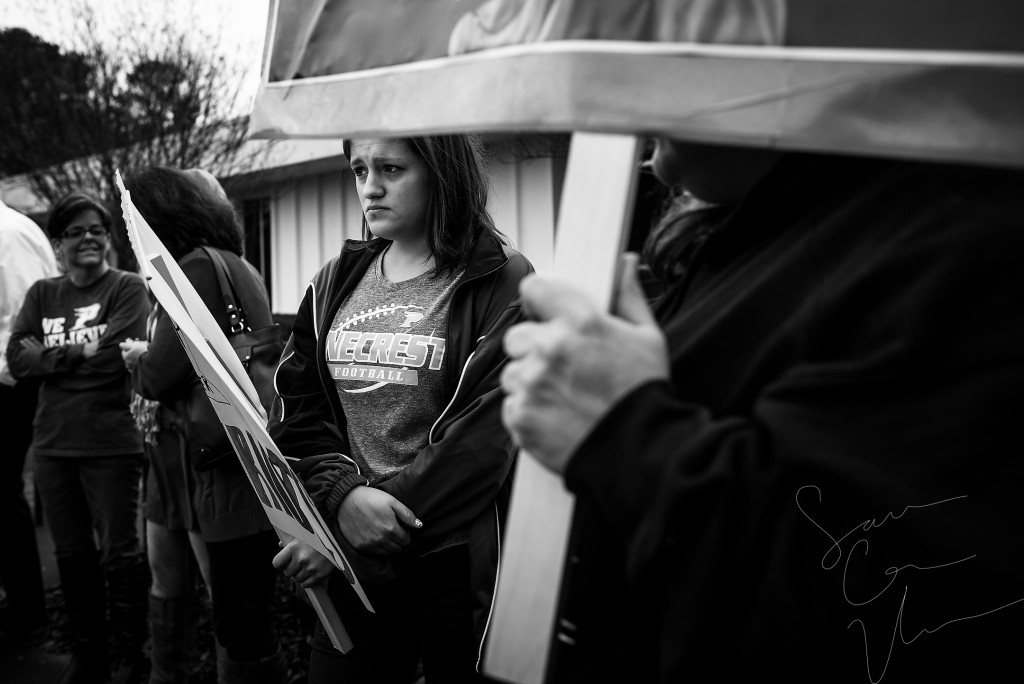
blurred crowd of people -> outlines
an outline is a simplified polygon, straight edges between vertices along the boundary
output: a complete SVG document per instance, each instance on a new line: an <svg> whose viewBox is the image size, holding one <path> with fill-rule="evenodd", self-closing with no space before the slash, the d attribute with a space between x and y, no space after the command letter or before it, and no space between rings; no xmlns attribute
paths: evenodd
<svg viewBox="0 0 1024 684"><path fill-rule="evenodd" d="M22 471L29 448L42 509L52 539L73 649L62 683L118 682L187 682L200 612L198 574L213 604L218 682L285 682L286 665L268 613L276 581L271 560L278 549L276 536L237 460L201 471L190 468L184 428L175 409L198 379L168 318L150 297L141 276L109 266L113 218L103 202L83 192L72 192L51 207L44 234L33 221L3 205L0 215L3 269L3 408L10 435L3 466L3 510L12 534L0 568L8 605L3 615L3 647L27 649L44 639L46 622L44 592L33 519L25 498ZM251 323L267 325L272 318L263 278L242 257L243 234L237 213L218 182L205 171L150 167L131 176L150 222L213 312L222 298L211 260L200 246L216 250L228 264ZM145 541L139 535L140 504L145 522ZM222 306L218 321L228 329Z"/></svg>

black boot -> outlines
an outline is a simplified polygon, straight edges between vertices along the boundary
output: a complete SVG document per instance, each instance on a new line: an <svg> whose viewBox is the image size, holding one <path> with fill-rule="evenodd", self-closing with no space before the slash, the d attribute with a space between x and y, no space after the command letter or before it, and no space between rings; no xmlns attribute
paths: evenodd
<svg viewBox="0 0 1024 684"><path fill-rule="evenodd" d="M105 684L111 680L107 648L106 597L103 576L97 552L57 558L59 574L71 631L71 639L73 644L72 659L59 684Z"/></svg>
<svg viewBox="0 0 1024 684"><path fill-rule="evenodd" d="M149 595L149 618L151 638L151 666L149 684L187 684L189 677L189 672L193 657L199 614L199 602L197 597L177 598L162 598Z"/></svg>
<svg viewBox="0 0 1024 684"><path fill-rule="evenodd" d="M147 637L147 613L150 578L148 565L142 554L129 559L118 559L118 565L105 568L111 629L111 658L115 667L115 684L142 684L149 664L144 652L144 647Z"/></svg>

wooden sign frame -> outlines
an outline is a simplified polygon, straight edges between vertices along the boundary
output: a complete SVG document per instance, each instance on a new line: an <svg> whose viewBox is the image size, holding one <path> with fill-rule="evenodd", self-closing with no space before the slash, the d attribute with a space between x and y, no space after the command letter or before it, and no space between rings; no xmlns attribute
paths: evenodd
<svg viewBox="0 0 1024 684"><path fill-rule="evenodd" d="M488 632L484 669L487 676L517 684L543 684L547 674L575 502L573 496L564 488L561 477L544 468L529 453L521 452L517 463L491 624ZM555 239L554 274L585 290L602 309L610 308L615 287L618 262L628 237L637 183L637 165L642 142L638 136L579 132L573 134Z"/></svg>

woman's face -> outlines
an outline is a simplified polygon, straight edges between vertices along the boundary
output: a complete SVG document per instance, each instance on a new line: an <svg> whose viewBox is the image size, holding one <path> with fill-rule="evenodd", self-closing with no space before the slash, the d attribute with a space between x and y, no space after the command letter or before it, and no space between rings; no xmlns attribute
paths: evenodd
<svg viewBox="0 0 1024 684"><path fill-rule="evenodd" d="M109 233L102 223L101 216L94 210L90 209L81 212L74 217L68 225L61 237L54 242L64 255L67 266L88 269L100 266L105 259L109 248Z"/></svg>
<svg viewBox="0 0 1024 684"><path fill-rule="evenodd" d="M427 165L415 152L407 141L395 139L352 140L350 151L350 164L363 213L370 231L377 236L397 242L417 242L425 240L428 208L431 194L431 178Z"/></svg>

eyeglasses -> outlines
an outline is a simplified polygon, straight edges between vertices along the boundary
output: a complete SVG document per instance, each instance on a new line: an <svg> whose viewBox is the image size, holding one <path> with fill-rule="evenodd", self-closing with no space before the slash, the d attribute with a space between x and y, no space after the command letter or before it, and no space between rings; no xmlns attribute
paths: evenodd
<svg viewBox="0 0 1024 684"><path fill-rule="evenodd" d="M66 229L61 235L62 239L75 240L81 240L86 233L91 237L98 239L107 237L108 231L105 227L99 226L92 226L87 228L75 227Z"/></svg>

